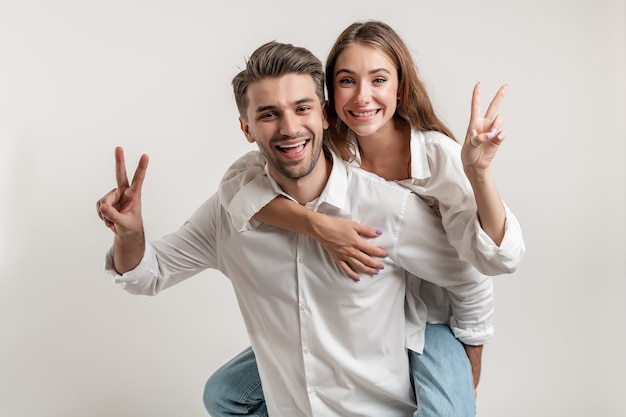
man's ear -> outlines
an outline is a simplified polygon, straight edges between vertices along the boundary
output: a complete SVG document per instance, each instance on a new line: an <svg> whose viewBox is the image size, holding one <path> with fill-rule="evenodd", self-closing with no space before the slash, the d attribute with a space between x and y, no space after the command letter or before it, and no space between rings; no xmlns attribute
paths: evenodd
<svg viewBox="0 0 626 417"><path fill-rule="evenodd" d="M328 118L328 100L324 101L322 106L323 118L323 126L324 130L328 129L329 125Z"/></svg>
<svg viewBox="0 0 626 417"><path fill-rule="evenodd" d="M250 133L250 128L248 123L244 118L240 117L239 116L240 128L242 132L243 132L246 137L246 138L249 143L254 143L255 139L251 132Z"/></svg>

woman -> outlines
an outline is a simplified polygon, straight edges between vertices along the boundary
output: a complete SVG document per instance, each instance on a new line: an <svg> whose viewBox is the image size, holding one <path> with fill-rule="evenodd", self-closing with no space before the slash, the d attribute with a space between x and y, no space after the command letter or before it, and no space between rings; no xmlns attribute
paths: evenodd
<svg viewBox="0 0 626 417"><path fill-rule="evenodd" d="M500 197L489 165L505 135L501 129L503 118L495 113L508 87L501 87L483 118L480 114L480 84L473 91L471 118L463 147L454 141L452 134L436 115L407 47L394 30L382 22L370 21L351 25L344 30L329 53L326 65L327 89L329 94L328 119L328 146L342 158L391 181L396 181L417 193L440 215L450 242L462 257L488 276L513 272L525 251L519 224ZM443 289L422 282L421 288L407 287L407 305L409 310L412 298L420 296L429 306L424 353L408 349L418 406L415 416L475 415L474 391L479 379L482 346L463 345L451 333L448 321L451 316L448 295ZM376 237L380 231L345 219L332 218L309 210L273 193L250 195L242 186L264 175L262 160L255 166L234 166L223 182L220 192L227 201L244 200L249 210L229 210L235 223L244 229L250 218L310 236L322 244L348 276L358 282L360 273L376 274L383 264L379 259L386 252L363 239ZM212 415L237 415L227 410L231 407L246 407L245 413L263 415L263 399L252 350L247 350L215 373L208 382L205 391L205 404ZM245 392L253 392L256 397L245 397Z"/></svg>

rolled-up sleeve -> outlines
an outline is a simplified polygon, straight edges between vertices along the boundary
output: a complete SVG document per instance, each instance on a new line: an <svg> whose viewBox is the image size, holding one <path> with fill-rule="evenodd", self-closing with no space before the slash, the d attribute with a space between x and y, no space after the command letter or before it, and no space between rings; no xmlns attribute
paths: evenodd
<svg viewBox="0 0 626 417"><path fill-rule="evenodd" d="M409 272L416 277L441 288L431 288L435 291L444 291L437 297L427 294L420 295L419 285L408 284L407 303L423 303L426 297L431 297L426 303L429 308L450 313L450 317L443 317L443 320L448 321L456 336L464 343L474 345L487 343L493 336L492 318L494 310L494 291L491 278L481 273L468 262L460 259L455 249L448 240L439 218L416 196L412 195L407 204L407 209L403 214L398 241L391 254L398 257L399 263ZM438 299L441 304L449 303L449 308L445 305L437 306Z"/></svg>
<svg viewBox="0 0 626 417"><path fill-rule="evenodd" d="M133 294L156 295L155 291L145 291L149 288L156 287L151 284L158 279L158 264L155 252L153 247L150 243L146 243L143 257L139 264L134 269L123 274L119 274L115 269L113 261L113 247L108 251L105 258L105 271L112 279L115 284L117 284L127 291Z"/></svg>
<svg viewBox="0 0 626 417"><path fill-rule="evenodd" d="M452 314L450 318L450 326L455 336L465 344L470 345L482 345L487 343L493 338L494 330L492 323L492 319L494 311L494 294L492 278L484 275L471 284L465 285L458 291L452 291L447 288L451 300Z"/></svg>
<svg viewBox="0 0 626 417"><path fill-rule="evenodd" d="M227 170L220 183L218 191L219 198L230 217L233 226L239 231L248 230L257 227L259 223L252 217L279 194L272 186L267 176L265 159L259 151L251 151L234 162Z"/></svg>
<svg viewBox="0 0 626 417"><path fill-rule="evenodd" d="M484 274L492 276L515 272L525 253L525 245L519 221L506 204L502 202L505 208L505 231L503 240L499 246L485 233L480 224L473 190L464 172L460 156L460 144L437 132L414 132L411 144L411 148L415 178L400 183L422 197L439 215L449 241L456 249L460 258L468 261Z"/></svg>
<svg viewBox="0 0 626 417"><path fill-rule="evenodd" d="M484 273L492 276L501 274L505 274L515 272L525 253L525 245L519 221L504 202L506 216L504 237L500 245L496 245L494 241L483 230L476 215L472 222L474 232L467 236L466 239L470 236L475 236L475 238L463 243L463 238L456 237L460 241L459 248L460 256L467 259L474 257L474 263L479 270Z"/></svg>
<svg viewBox="0 0 626 417"><path fill-rule="evenodd" d="M157 240L147 242L142 259L134 269L121 275L115 270L113 262L113 249L108 250L105 260L105 270L114 282L133 294L148 295L152 296L157 294L162 290L172 286L209 268L217 268L218 264L217 244L215 236L217 227L226 215L224 209L218 202L217 195L213 195L197 209L191 217L177 230Z"/></svg>

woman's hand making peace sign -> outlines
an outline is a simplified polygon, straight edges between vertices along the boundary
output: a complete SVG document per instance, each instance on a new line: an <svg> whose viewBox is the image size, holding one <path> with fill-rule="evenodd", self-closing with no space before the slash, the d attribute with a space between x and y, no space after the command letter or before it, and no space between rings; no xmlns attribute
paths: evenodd
<svg viewBox="0 0 626 417"><path fill-rule="evenodd" d="M462 162L468 176L472 174L467 171L470 170L480 171L489 168L492 160L495 156L498 150L499 146L505 138L505 133L501 128L505 118L496 112L508 89L508 85L501 86L490 104L483 118L480 114L480 90L481 86L478 82L474 87L471 105L471 112L470 121L461 153Z"/></svg>

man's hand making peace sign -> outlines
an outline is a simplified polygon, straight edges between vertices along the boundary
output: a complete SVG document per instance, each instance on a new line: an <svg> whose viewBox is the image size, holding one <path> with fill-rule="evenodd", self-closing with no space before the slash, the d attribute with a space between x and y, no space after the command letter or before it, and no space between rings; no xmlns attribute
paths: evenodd
<svg viewBox="0 0 626 417"><path fill-rule="evenodd" d="M132 183L129 183L125 165L124 152L120 146L115 148L115 166L117 187L108 193L97 202L97 214L115 234L114 245L114 261L117 272L122 274L134 268L142 259L145 246L141 208L141 193L149 159L145 154L141 156L136 170L133 176Z"/></svg>

